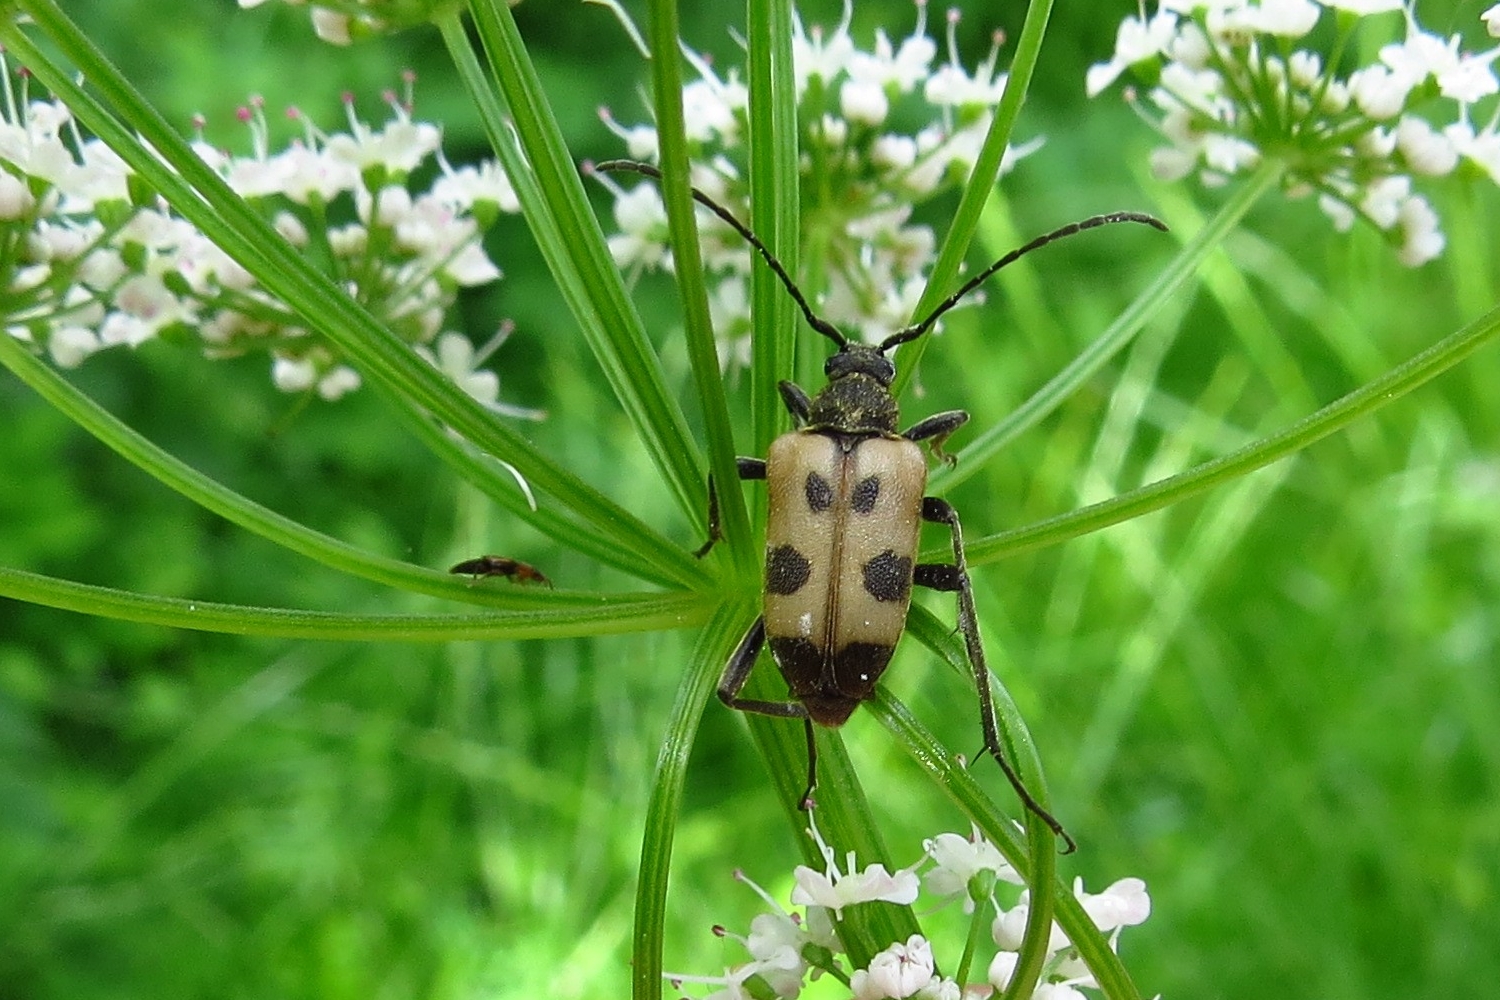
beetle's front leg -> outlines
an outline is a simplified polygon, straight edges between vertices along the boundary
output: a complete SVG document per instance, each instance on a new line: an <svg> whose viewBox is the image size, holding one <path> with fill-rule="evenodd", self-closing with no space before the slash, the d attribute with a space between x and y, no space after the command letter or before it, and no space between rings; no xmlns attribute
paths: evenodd
<svg viewBox="0 0 1500 1000"><path fill-rule="evenodd" d="M956 511L947 501L936 497L924 497L921 515L925 521L947 525L950 529L954 558L954 564L919 564L914 569L914 583L941 591L957 592L958 626L963 636L980 703L984 748L998 763L1027 809L1043 820L1065 843L1064 853L1072 853L1077 844L1055 818L1037 802L1003 754L990 685L990 677L979 633L971 582L967 571L960 522Z"/></svg>
<svg viewBox="0 0 1500 1000"><path fill-rule="evenodd" d="M709 509L708 514L708 539L694 553L695 558L704 558L722 537L720 506L715 482L711 473L708 478ZM737 469L740 480L764 480L766 476L766 465L765 460L741 456L736 458Z"/></svg>
<svg viewBox="0 0 1500 1000"><path fill-rule="evenodd" d="M950 467L956 464L956 457L944 452L942 446L948 437L969 420L969 413L961 410L953 410L932 415L920 421L901 435L912 441L928 441L931 453Z"/></svg>
<svg viewBox="0 0 1500 1000"><path fill-rule="evenodd" d="M740 694L747 682L758 656L766 641L765 617L759 617L753 624L734 651L721 676L717 691L718 697L726 706L739 711L784 718L801 718L804 722L808 760L808 782L799 807L805 811L811 808L813 793L816 787L816 747L811 720L805 706L799 702L776 702L741 698Z"/></svg>

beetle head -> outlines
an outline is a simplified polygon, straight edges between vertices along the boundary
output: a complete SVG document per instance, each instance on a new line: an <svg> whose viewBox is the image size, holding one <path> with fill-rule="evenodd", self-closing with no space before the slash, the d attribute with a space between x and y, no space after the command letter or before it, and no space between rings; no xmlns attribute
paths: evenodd
<svg viewBox="0 0 1500 1000"><path fill-rule="evenodd" d="M832 382L853 374L864 375L887 387L892 383L896 372L894 363L883 354L883 348L845 341L838 352L830 356L825 363L824 370L825 376Z"/></svg>

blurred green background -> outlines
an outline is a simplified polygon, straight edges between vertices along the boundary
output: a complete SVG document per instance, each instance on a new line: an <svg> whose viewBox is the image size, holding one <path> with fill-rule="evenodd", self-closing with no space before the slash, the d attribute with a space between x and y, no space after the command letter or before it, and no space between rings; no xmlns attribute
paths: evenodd
<svg viewBox="0 0 1500 1000"><path fill-rule="evenodd" d="M1379 998L1478 995L1500 978L1500 354L1490 348L1430 386L1291 461L1178 507L1061 547L984 567L976 577L987 650L1037 736L1057 812L1082 845L1061 867L1096 889L1127 874L1147 880L1155 912L1121 944L1145 996ZM541 643L368 646L251 640L124 625L0 602L0 998L609 996L625 993L635 856L656 747L691 633ZM953 495L971 538L1017 526L1164 476L1284 426L1450 333L1497 301L1496 191L1453 186L1435 198L1451 243L1443 259L1413 273L1367 231L1337 237L1310 203L1269 200L1125 357ZM1110 52L1126 3L1060 5L1019 135L1047 140L1005 183L983 254L1088 213L1147 208L1172 222L1175 239L1111 233L1053 247L1006 272L982 308L957 312L925 358L909 416L964 406L980 428L1000 419L1097 335L1218 201L1194 185L1160 186L1143 169L1152 138L1116 95L1084 103L1082 70ZM491 513L395 426L369 391L299 412L270 386L263 359L211 364L163 344L96 355L72 378L150 439L258 501L342 539L432 566L487 550L533 559L567 587L621 586L618 578ZM307 565L187 504L85 437L10 377L0 378L0 563L150 593L295 607L395 611L438 606ZM338 50L313 42L301 10L118 0L65 5L175 122L202 111L216 144L245 148L232 110L252 92L336 127L345 90L378 122L378 94L415 67L418 116L443 123L451 159L482 155L480 132L431 32ZM505 399L552 413L526 432L611 496L693 545L594 370L521 222L505 219L491 244L507 280L463 304L477 340L507 315L519 330L496 359ZM667 968L710 974L743 957L709 928L747 929L760 904L729 876L737 866L784 898L797 848L740 719L713 704L703 722L679 833ZM640 60L601 7L527 2L516 11L580 161L622 152L594 113L605 102L627 123L645 119ZM967 826L873 723L858 714L844 732L897 858L916 860L922 837ZM913 644L899 655L888 683L950 746L978 745L973 693ZM670 282L645 279L637 297L684 398L691 396ZM986 52L992 27L1019 30L1021 4L966 4L958 36L969 66ZM685 11L688 43L734 62L729 7ZM909 33L908 3L859 3L854 38ZM1472 34L1482 3L1422 6L1429 30ZM838 6L806 4L806 18L834 24Z"/></svg>

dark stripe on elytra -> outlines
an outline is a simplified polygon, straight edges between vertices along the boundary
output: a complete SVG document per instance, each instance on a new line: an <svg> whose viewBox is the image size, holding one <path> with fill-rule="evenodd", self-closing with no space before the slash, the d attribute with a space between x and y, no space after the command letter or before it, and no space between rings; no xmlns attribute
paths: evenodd
<svg viewBox="0 0 1500 1000"><path fill-rule="evenodd" d="M895 602L905 599L909 593L913 572L911 558L896 555L893 550L888 549L862 566L864 587L868 593L879 602Z"/></svg>
<svg viewBox="0 0 1500 1000"><path fill-rule="evenodd" d="M796 593L807 583L810 575L810 562L791 544L784 544L773 549L768 553L765 585L768 593L780 595L788 595Z"/></svg>
<svg viewBox="0 0 1500 1000"><path fill-rule="evenodd" d="M833 501L833 492L828 482L816 472L808 472L805 484L805 495L809 509L815 513L820 513L829 509Z"/></svg>
<svg viewBox="0 0 1500 1000"><path fill-rule="evenodd" d="M853 489L850 500L851 509L855 512L861 514L869 514L874 508L881 486L879 477L872 475L861 480Z"/></svg>

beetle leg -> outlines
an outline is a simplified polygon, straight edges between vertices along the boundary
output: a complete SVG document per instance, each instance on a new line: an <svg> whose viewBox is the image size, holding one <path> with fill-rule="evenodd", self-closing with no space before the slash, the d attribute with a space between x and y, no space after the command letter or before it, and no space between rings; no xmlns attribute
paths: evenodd
<svg viewBox="0 0 1500 1000"><path fill-rule="evenodd" d="M787 408L799 428L808 422L811 405L811 399L801 387L788 380L783 380L778 383L778 389Z"/></svg>
<svg viewBox="0 0 1500 1000"><path fill-rule="evenodd" d="M980 704L984 749L996 760L1026 808L1045 822L1065 843L1064 854L1076 850L1076 843L1056 819L1034 799L1016 772L1003 756L990 683L990 676L979 633L971 582L967 571L960 522L956 511L947 501L936 497L924 497L921 516L927 521L947 525L951 534L954 557L953 566L922 564L914 568L914 581L934 589L957 592L958 622L972 669Z"/></svg>
<svg viewBox="0 0 1500 1000"><path fill-rule="evenodd" d="M903 437L913 441L929 441L929 447L933 455L949 466L956 465L956 458L944 452L941 446L951 434L968 421L969 415L966 411L955 410L942 412L925 418L903 433Z"/></svg>
<svg viewBox="0 0 1500 1000"><path fill-rule="evenodd" d="M720 506L715 481L711 472L707 478L708 501L708 535L706 540L693 554L695 558L701 559L707 555L722 537Z"/></svg>
<svg viewBox="0 0 1500 1000"><path fill-rule="evenodd" d="M722 537L720 506L715 482L711 473L708 477L708 539L694 553L695 558L704 558ZM764 460L750 457L738 456L735 461L740 480L764 480L766 476L766 464Z"/></svg>
<svg viewBox="0 0 1500 1000"><path fill-rule="evenodd" d="M781 718L802 718L805 724L808 759L808 783L799 806L804 811L811 808L813 792L816 786L816 747L811 720L804 705L799 702L777 702L741 698L740 694L766 641L765 617L759 617L738 645L724 669L717 690L718 697L727 707L740 711Z"/></svg>

